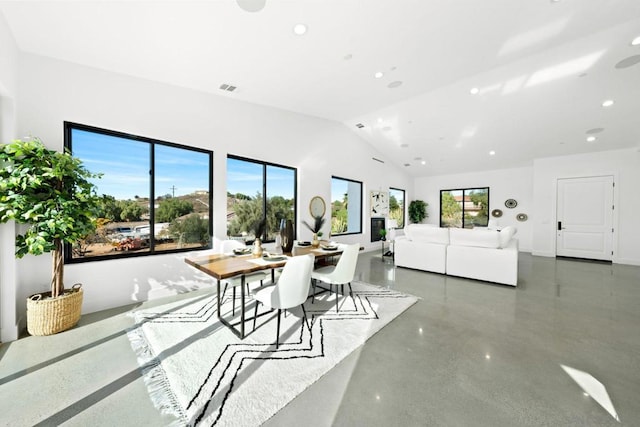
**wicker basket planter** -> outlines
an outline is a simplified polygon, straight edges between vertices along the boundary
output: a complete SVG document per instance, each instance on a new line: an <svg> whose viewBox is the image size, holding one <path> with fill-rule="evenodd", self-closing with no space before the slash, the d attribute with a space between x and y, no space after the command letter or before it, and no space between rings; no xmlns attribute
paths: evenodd
<svg viewBox="0 0 640 427"><path fill-rule="evenodd" d="M56 298L50 298L51 292L35 294L27 298L27 329L30 334L38 336L49 335L55 334L71 328L77 324L80 318L83 298L83 291L80 284L76 284L72 288L65 291L64 295Z"/></svg>

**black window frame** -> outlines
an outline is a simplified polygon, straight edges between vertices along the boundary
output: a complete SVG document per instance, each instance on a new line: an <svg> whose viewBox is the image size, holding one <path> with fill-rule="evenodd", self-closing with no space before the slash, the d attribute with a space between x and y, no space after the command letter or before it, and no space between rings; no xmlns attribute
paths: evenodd
<svg viewBox="0 0 640 427"><path fill-rule="evenodd" d="M213 170L214 152L209 150L132 134L68 121L64 121L64 146L73 156L72 130L79 130L101 134L150 144L149 197L149 214L150 240L149 251L139 252L131 252L123 251L116 254L74 258L72 257L72 244L65 244L64 253L64 264L71 264L128 258L163 255L175 253L190 252L197 250L203 250L212 248L213 238ZM208 225L209 231L209 242L207 246L169 249L159 251L155 251L155 207L153 202L155 198L155 145L160 145L202 153L208 155L209 161L208 179L209 203Z"/></svg>
<svg viewBox="0 0 640 427"><path fill-rule="evenodd" d="M461 191L463 195L462 206L462 227L459 228L468 228L465 225L465 209L464 196L466 191L477 190L482 190L486 189L487 195L487 223L489 219L490 205L490 186L480 186L478 187L470 187L464 188L446 189L440 190L439 207L439 227L451 227L449 226L443 225L442 216L442 196L444 192ZM474 229L475 226L480 227L486 227L489 225L484 225L486 226L472 224Z"/></svg>
<svg viewBox="0 0 640 427"><path fill-rule="evenodd" d="M263 215L263 219L266 219L267 211L267 167L271 166L286 169L292 170L294 174L294 182L293 221L294 235L297 240L297 221L295 220L297 217L298 193L298 183L297 168L289 166L236 155L231 154L227 154L227 159L233 159L257 164L262 166L262 194L263 204L262 208ZM274 239L266 239L268 232L266 226L260 241L264 243L271 243L275 241Z"/></svg>
<svg viewBox="0 0 640 427"><path fill-rule="evenodd" d="M331 236L342 236L359 234L363 234L363 214L364 202L363 198L364 190L364 186L363 182L356 180L333 175L332 174L331 179L337 179L350 182L356 183L360 185L360 206L359 225L359 231L340 233L337 234L331 233ZM330 207L331 205L330 216L330 220L332 220L333 208L333 200L331 200Z"/></svg>
<svg viewBox="0 0 640 427"><path fill-rule="evenodd" d="M397 229L404 229L404 228L406 224L406 191L403 189L393 187L389 187L390 192L389 195L389 202L391 198L391 190L395 191L399 191L402 192L403 196L402 217L402 227L397 227ZM389 213L389 217L390 219L390 215Z"/></svg>

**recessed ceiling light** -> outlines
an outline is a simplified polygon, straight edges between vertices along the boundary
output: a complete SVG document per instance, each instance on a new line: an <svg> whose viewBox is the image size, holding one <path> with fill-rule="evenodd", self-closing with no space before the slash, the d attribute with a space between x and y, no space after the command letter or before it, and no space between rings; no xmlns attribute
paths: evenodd
<svg viewBox="0 0 640 427"><path fill-rule="evenodd" d="M634 38L631 43L632 46L635 46L640 45L640 36L639 36L635 38Z"/></svg>
<svg viewBox="0 0 640 427"><path fill-rule="evenodd" d="M409 167L411 165L409 163L405 163L404 165L405 167Z"/></svg>
<svg viewBox="0 0 640 427"><path fill-rule="evenodd" d="M293 28L293 32L297 35L303 35L307 32L307 28L308 29L306 25L301 23L297 23Z"/></svg>
<svg viewBox="0 0 640 427"><path fill-rule="evenodd" d="M424 160L422 160L421 163L422 165L426 165L426 161Z"/></svg>
<svg viewBox="0 0 640 427"><path fill-rule="evenodd" d="M265 6L267 0L236 0L239 7L248 12L258 12L262 10Z"/></svg>
<svg viewBox="0 0 640 427"><path fill-rule="evenodd" d="M493 150L491 150L489 153L489 155L493 156L497 153Z"/></svg>
<svg viewBox="0 0 640 427"><path fill-rule="evenodd" d="M590 136L586 138L587 142L592 142L596 141L597 138L594 136Z"/></svg>
<svg viewBox="0 0 640 427"><path fill-rule="evenodd" d="M470 93L473 95L477 94L479 93L479 89L477 87L473 87L475 88L470 89Z"/></svg>
<svg viewBox="0 0 640 427"><path fill-rule="evenodd" d="M603 107L609 107L613 105L614 103L614 101L609 99L610 100L605 100L602 104Z"/></svg>
<svg viewBox="0 0 640 427"><path fill-rule="evenodd" d="M374 74L374 77L377 79L379 79L383 77L384 73L379 71Z"/></svg>
<svg viewBox="0 0 640 427"><path fill-rule="evenodd" d="M396 88L402 85L402 81L395 81L388 84L388 88Z"/></svg>

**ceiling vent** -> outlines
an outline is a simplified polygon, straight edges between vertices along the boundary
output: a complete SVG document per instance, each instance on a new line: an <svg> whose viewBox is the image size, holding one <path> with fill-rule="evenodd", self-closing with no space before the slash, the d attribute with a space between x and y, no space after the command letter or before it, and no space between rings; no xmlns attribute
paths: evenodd
<svg viewBox="0 0 640 427"><path fill-rule="evenodd" d="M219 88L224 91L232 92L236 90L237 88L238 87L228 84L222 84Z"/></svg>
<svg viewBox="0 0 640 427"><path fill-rule="evenodd" d="M364 128L364 125L362 123L358 123L357 122L356 127L360 129L363 128Z"/></svg>

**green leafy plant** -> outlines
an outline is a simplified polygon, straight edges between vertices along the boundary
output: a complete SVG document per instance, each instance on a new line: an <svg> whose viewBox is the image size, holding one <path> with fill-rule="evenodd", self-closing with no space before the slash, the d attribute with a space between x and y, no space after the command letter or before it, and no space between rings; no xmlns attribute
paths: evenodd
<svg viewBox="0 0 640 427"><path fill-rule="evenodd" d="M63 243L73 244L91 234L96 229L96 219L101 200L95 193L95 185L89 181L100 176L90 172L82 165L80 160L68 154L47 149L38 138L26 141L18 140L0 146L0 222L15 221L20 224L27 224L28 228L22 233L16 236L16 257L21 258L27 254L39 255L51 251L53 258L53 271L51 283L51 296L55 298L64 293L63 276Z"/></svg>
<svg viewBox="0 0 640 427"><path fill-rule="evenodd" d="M428 217L426 210L428 204L421 200L414 200L410 202L408 210L409 218L412 223L420 223L424 219Z"/></svg>

